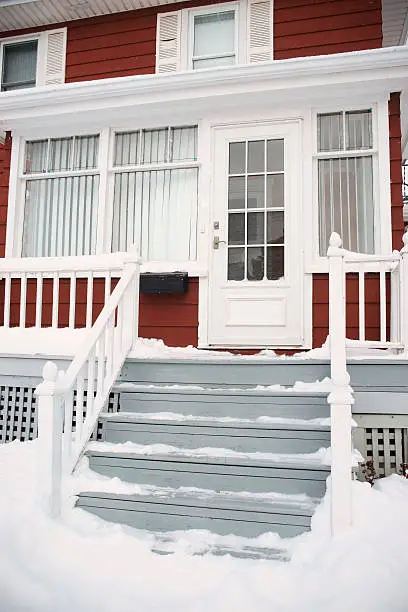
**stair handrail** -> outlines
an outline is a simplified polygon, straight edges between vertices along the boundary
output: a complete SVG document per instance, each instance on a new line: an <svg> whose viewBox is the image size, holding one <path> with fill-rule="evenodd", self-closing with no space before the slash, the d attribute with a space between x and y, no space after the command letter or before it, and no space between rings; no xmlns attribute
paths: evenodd
<svg viewBox="0 0 408 612"><path fill-rule="evenodd" d="M46 363L43 369L43 381L37 388L35 392L38 397L38 439L40 447L40 484L49 514L55 516L60 513L63 475L73 471L96 427L101 411L108 401L111 389L138 334L138 317L140 270L140 260L136 252L130 252L123 257L123 272L120 279L83 343L76 352L71 363L66 372L58 371L56 364L50 361Z"/></svg>
<svg viewBox="0 0 408 612"><path fill-rule="evenodd" d="M352 468L352 406L354 402L347 365L346 352L346 285L345 262L346 251L342 248L342 241L339 235L334 232L330 236L329 247L327 253L329 264L329 334L330 362L332 389L328 396L328 402L330 406L331 430L331 527L333 535L340 532L352 524L352 492L351 488Z"/></svg>

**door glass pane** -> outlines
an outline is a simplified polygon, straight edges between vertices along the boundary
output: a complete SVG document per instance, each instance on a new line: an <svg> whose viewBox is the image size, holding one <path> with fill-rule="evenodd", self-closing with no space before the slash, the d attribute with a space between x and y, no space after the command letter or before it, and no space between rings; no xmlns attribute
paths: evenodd
<svg viewBox="0 0 408 612"><path fill-rule="evenodd" d="M244 263L245 255L245 248L228 248L228 280L234 280L239 281L244 279L245 273L245 267Z"/></svg>
<svg viewBox="0 0 408 612"><path fill-rule="evenodd" d="M228 209L241 209L245 208L245 177L229 177L228 200Z"/></svg>
<svg viewBox="0 0 408 612"><path fill-rule="evenodd" d="M267 207L274 208L284 208L284 173L280 174L273 174L267 176Z"/></svg>
<svg viewBox="0 0 408 612"><path fill-rule="evenodd" d="M284 169L284 140L282 139L267 140L267 172L282 172Z"/></svg>
<svg viewBox="0 0 408 612"><path fill-rule="evenodd" d="M248 173L257 173L264 172L265 168L265 140L256 141L248 142Z"/></svg>
<svg viewBox="0 0 408 612"><path fill-rule="evenodd" d="M267 244L284 244L284 211L277 211L275 212L267 212Z"/></svg>
<svg viewBox="0 0 408 612"><path fill-rule="evenodd" d="M229 215L228 240L229 245L245 245L245 213L234 213Z"/></svg>
<svg viewBox="0 0 408 612"><path fill-rule="evenodd" d="M251 247L247 249L247 279L251 281L252 280L262 280L264 276L264 247Z"/></svg>
<svg viewBox="0 0 408 612"><path fill-rule="evenodd" d="M244 174L245 172L246 146L246 142L235 142L229 144L229 174Z"/></svg>
<svg viewBox="0 0 408 612"><path fill-rule="evenodd" d="M258 176L248 176L247 181L247 208L263 208L265 204L265 179L263 174Z"/></svg>
<svg viewBox="0 0 408 612"><path fill-rule="evenodd" d="M268 280L278 280L284 277L284 246L275 246L273 247L267 247L267 276Z"/></svg>
<svg viewBox="0 0 408 612"><path fill-rule="evenodd" d="M248 239L247 237L248 244L264 244L264 213L262 212L260 213L248 213L247 217L248 231Z"/></svg>
<svg viewBox="0 0 408 612"><path fill-rule="evenodd" d="M235 48L235 11L225 11L217 13L212 13L205 15L196 15L194 18L194 40L193 57L198 57L208 55L216 56L223 53L233 53Z"/></svg>

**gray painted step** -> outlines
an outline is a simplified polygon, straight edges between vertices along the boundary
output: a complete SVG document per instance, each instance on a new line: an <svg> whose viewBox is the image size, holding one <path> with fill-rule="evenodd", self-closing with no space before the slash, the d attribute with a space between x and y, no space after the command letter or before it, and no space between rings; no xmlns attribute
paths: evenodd
<svg viewBox="0 0 408 612"><path fill-rule="evenodd" d="M122 495L93 492L84 492L78 497L77 506L88 510L107 520L127 524L134 527L151 531L170 531L192 529L206 529L222 535L235 534L246 537L256 537L264 533L272 531L277 533L282 537L289 537L298 535L309 529L314 508L303 504L272 502L267 503L251 500L228 500L216 495L202 499L190 495L176 494L171 496L143 495Z"/></svg>
<svg viewBox="0 0 408 612"><path fill-rule="evenodd" d="M200 390L188 388L138 387L134 385L123 387L119 385L114 388L120 392L120 403L121 411L144 413L151 412L156 413L169 412L195 416L245 418L255 419L264 416L297 419L304 419L327 418L331 415L327 400L327 393L315 392L311 393L299 392L249 390L249 391L226 389L212 390L206 389Z"/></svg>
<svg viewBox="0 0 408 612"><path fill-rule="evenodd" d="M87 452L91 469L108 477L118 477L125 482L162 487L198 487L218 491L244 491L257 493L264 492L274 492L286 494L304 494L312 498L320 498L325 494L326 480L330 473L330 467L323 465L304 465L266 461L223 457L186 456L170 454L136 455L125 453L92 450Z"/></svg>
<svg viewBox="0 0 408 612"><path fill-rule="evenodd" d="M248 544L241 547L223 544L215 544L204 547L197 551L193 550L190 554L194 556L202 556L208 554L219 556L223 556L227 555L243 559L277 561L290 561L290 554L288 550L283 548L260 546ZM164 534L160 539L160 534L156 534L155 542L151 548L152 552L163 555L173 554L175 552L173 544L174 540L170 534Z"/></svg>
<svg viewBox="0 0 408 612"><path fill-rule="evenodd" d="M312 453L323 447L327 448L330 444L330 431L328 427L308 425L299 426L271 425L252 423L224 423L216 420L210 421L182 421L159 419L146 419L135 414L123 419L121 413L103 419L102 440L113 443L117 442L121 443L129 441L139 444L165 444L182 448L192 449L207 447L226 448L241 452L296 453Z"/></svg>

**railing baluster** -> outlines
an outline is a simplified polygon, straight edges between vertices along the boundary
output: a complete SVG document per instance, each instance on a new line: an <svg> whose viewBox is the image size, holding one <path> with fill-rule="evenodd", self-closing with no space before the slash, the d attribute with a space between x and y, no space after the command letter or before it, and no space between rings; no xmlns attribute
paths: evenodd
<svg viewBox="0 0 408 612"><path fill-rule="evenodd" d="M87 385L87 417L93 415L94 411L94 399L95 381L95 377L96 353L95 348L90 352L88 360Z"/></svg>
<svg viewBox="0 0 408 612"><path fill-rule="evenodd" d="M77 280L75 272L72 272L69 278L70 285L69 298L69 328L73 329L75 326L76 299L76 284Z"/></svg>
<svg viewBox="0 0 408 612"><path fill-rule="evenodd" d="M11 294L11 277L10 273L4 273L5 285L4 309L4 327L8 328L10 326Z"/></svg>
<svg viewBox="0 0 408 612"><path fill-rule="evenodd" d="M26 312L27 290L27 276L23 273L21 277L20 292L20 303L19 326L21 328L25 328L26 316Z"/></svg>
<svg viewBox="0 0 408 612"><path fill-rule="evenodd" d="M36 291L36 317L35 324L36 328L41 328L42 322L42 317L43 295L43 275L41 272L37 274Z"/></svg>
<svg viewBox="0 0 408 612"><path fill-rule="evenodd" d="M63 462L66 470L69 470L69 466L71 462L72 457L73 419L73 402L74 394L73 389L71 389L65 393L63 401L64 403L64 420L63 443L63 453L64 457Z"/></svg>
<svg viewBox="0 0 408 612"><path fill-rule="evenodd" d="M75 437L75 441L76 443L80 441L82 437L82 432L84 416L83 417L84 407L84 377L82 373L80 373L77 378L76 401L76 414Z"/></svg>
<svg viewBox="0 0 408 612"><path fill-rule="evenodd" d="M364 342L365 338L365 277L364 266L362 266L358 273L359 293L359 340Z"/></svg>
<svg viewBox="0 0 408 612"><path fill-rule="evenodd" d="M53 299L52 308L52 327L57 329L58 325L59 301L59 275L57 271L53 275L53 294L52 301Z"/></svg>
<svg viewBox="0 0 408 612"><path fill-rule="evenodd" d="M380 339L381 343L386 343L387 339L386 328L386 277L385 266L382 261L380 264Z"/></svg>
<svg viewBox="0 0 408 612"><path fill-rule="evenodd" d="M105 279L104 296L104 304L106 304L111 293L111 275L110 271L107 271L105 275Z"/></svg>
<svg viewBox="0 0 408 612"><path fill-rule="evenodd" d="M89 272L87 276L87 293L86 316L86 329L92 327L92 323L93 301L93 277L92 272Z"/></svg>
<svg viewBox="0 0 408 612"><path fill-rule="evenodd" d="M97 394L99 394L105 374L105 341L106 327L98 341L97 346L97 352L98 360L97 369L96 388Z"/></svg>

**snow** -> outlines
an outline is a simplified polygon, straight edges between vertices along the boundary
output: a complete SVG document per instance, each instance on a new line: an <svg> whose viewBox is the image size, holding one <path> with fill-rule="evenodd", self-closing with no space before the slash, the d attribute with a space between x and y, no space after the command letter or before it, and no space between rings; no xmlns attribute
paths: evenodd
<svg viewBox="0 0 408 612"><path fill-rule="evenodd" d="M60 520L49 520L43 513L36 483L37 442L14 442L0 447L0 485L3 493L0 497L0 612L209 612L347 612L356 610L375 612L406 612L408 597L406 570L408 558L408 531L406 527L406 511L408 504L408 480L394 476L379 482L373 489L366 483L353 482L354 527L331 540L329 530L329 493L313 517L311 533L289 540L280 540L275 534L267 534L253 541L253 545L277 547L289 551L292 559L288 562L246 560L211 555L191 556L191 552L210 550L215 543L223 543L226 548L246 545L244 539L228 537L221 538L205 532L180 533L176 544L168 544L175 554L161 555L152 553L153 538L143 533L106 523L67 504Z"/></svg>
<svg viewBox="0 0 408 612"><path fill-rule="evenodd" d="M43 356L49 359L53 356L66 357L72 357L84 341L89 330L83 329L76 329L62 328L58 329L48 328L36 329L38 328L6 328L0 327L0 338L1 354L24 355L32 357L39 356Z"/></svg>

